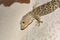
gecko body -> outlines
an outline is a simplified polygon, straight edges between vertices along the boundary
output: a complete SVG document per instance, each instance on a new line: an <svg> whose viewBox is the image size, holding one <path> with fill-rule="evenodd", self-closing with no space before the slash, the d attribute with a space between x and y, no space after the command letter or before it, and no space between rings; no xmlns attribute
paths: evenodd
<svg viewBox="0 0 60 40"><path fill-rule="evenodd" d="M40 17L48 14L54 11L58 8L60 7L60 1L58 0L53 0L51 1L46 3L35 8L31 11L25 15L23 17L20 24L21 24L21 30L24 30L27 26L28 28L28 24L29 26L33 21L35 18L39 24L40 23L42 22L40 19Z"/></svg>

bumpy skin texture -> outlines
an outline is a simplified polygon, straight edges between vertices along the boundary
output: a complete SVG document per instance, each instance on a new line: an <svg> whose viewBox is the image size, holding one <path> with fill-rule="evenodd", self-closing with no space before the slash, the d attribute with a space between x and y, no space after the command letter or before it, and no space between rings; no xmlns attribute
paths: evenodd
<svg viewBox="0 0 60 40"><path fill-rule="evenodd" d="M52 12L58 8L59 6L60 1L59 0L53 1L53 0L40 6L34 9L33 10L31 14L34 16L36 15L41 16L48 14Z"/></svg>
<svg viewBox="0 0 60 40"><path fill-rule="evenodd" d="M37 7L38 8L33 9L33 10L25 15L22 20L24 20L25 23L27 21L23 19L26 19L28 17L24 18L26 16L30 17L27 15L29 14L31 16L32 20L30 19L29 19L31 22L31 24L33 19L33 18L37 20L38 23L41 23L40 17L48 14L56 10L60 5L60 1L58 0L53 0L49 2ZM20 26L24 28L21 29L26 29L23 27L28 27L26 26L22 26L22 25ZM30 23L25 24L28 25ZM28 22L29 22L29 21L28 20Z"/></svg>

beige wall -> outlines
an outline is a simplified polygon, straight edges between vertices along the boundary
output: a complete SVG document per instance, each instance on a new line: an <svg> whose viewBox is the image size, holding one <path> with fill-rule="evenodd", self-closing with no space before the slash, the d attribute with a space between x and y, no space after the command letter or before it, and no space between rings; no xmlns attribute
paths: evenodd
<svg viewBox="0 0 60 40"><path fill-rule="evenodd" d="M25 12L29 12L27 11L31 9L30 8L29 4L23 4L23 5L18 3L14 3L11 7L5 7L2 5L0 5L0 40L20 40L22 36L26 33L24 30L24 32L20 30L20 20L23 15L27 13Z"/></svg>
<svg viewBox="0 0 60 40"><path fill-rule="evenodd" d="M29 27L23 31L20 30L20 24L19 24L21 19L23 16L24 15L29 11L33 8L32 7L35 3L34 4L35 0L32 0L30 4L24 4L14 3L12 6L8 7L4 7L3 5L0 5L0 40L46 40L44 39L49 40L47 39L52 40L56 38L56 39L57 40L57 39L60 40L59 36L60 38L59 34L60 36L60 29L59 31L60 27L60 11L59 13L60 9L59 8L55 11L52 13L41 17L41 18L43 22L43 24L42 22L40 27L36 27L32 25L35 25L35 21L29 26L31 27ZM46 2L50 1L52 0L40 0L40 4L42 4ZM50 33L52 35L52 39L50 39ZM56 36L56 37L55 38L55 36Z"/></svg>

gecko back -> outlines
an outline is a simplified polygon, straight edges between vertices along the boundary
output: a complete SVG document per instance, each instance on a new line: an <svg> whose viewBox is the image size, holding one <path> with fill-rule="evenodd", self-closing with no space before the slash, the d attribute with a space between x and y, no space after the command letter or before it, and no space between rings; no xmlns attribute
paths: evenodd
<svg viewBox="0 0 60 40"><path fill-rule="evenodd" d="M33 11L32 15L35 17L35 15L42 16L50 13L54 11L59 7L60 7L60 1L58 0L53 0L49 2L37 7L38 8L33 9L32 13Z"/></svg>

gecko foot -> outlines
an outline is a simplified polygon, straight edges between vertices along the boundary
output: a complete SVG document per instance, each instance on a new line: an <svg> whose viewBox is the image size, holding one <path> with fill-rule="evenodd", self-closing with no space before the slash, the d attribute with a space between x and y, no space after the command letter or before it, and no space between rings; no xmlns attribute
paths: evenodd
<svg viewBox="0 0 60 40"><path fill-rule="evenodd" d="M39 24L44 22L42 21L38 22L37 20L36 22L36 26L40 27L39 26L41 25Z"/></svg>

